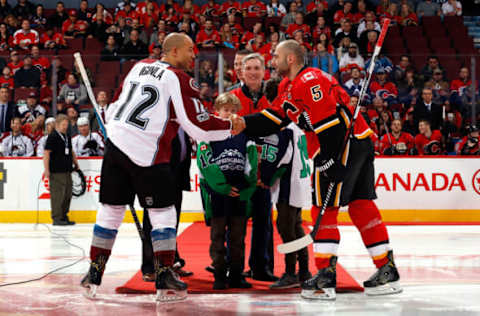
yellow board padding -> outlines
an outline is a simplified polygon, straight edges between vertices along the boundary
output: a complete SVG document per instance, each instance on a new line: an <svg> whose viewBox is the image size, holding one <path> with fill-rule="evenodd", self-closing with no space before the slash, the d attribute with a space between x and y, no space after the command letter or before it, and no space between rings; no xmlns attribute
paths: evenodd
<svg viewBox="0 0 480 316"><path fill-rule="evenodd" d="M390 223L410 223L414 224L429 223L480 223L480 210L382 210L381 212L383 221ZM37 211L0 211L0 223L37 223ZM70 219L79 223L95 223L96 217L96 211L72 211L68 214ZM204 221L203 213L199 212L182 212L180 219L181 222L189 222ZM49 211L38 211L38 223L52 223ZM341 212L338 218L338 222L343 224L352 222L347 212ZM306 222L311 222L311 217L310 210L302 210L302 217ZM124 222L133 223L133 219L128 209L125 214ZM143 210L137 210L137 214L141 222L143 216ZM276 210L273 214L274 221L276 218Z"/></svg>

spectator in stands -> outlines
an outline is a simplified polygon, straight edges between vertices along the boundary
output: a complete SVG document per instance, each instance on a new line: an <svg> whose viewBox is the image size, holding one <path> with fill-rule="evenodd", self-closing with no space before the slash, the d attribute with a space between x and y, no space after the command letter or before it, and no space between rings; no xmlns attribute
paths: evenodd
<svg viewBox="0 0 480 316"><path fill-rule="evenodd" d="M264 34L262 33L256 33L254 38L249 40L246 45L245 48L254 52L259 52L259 50L263 47L265 42L264 39ZM302 31L297 31L300 32Z"/></svg>
<svg viewBox="0 0 480 316"><path fill-rule="evenodd" d="M462 5L460 1L456 0L448 0L442 4L442 12L444 16L461 16L462 14Z"/></svg>
<svg viewBox="0 0 480 316"><path fill-rule="evenodd" d="M417 95L422 86L423 86L421 80L418 79L413 68L409 67L405 70L405 76L402 80L398 81L397 87L398 89L398 101L408 107L413 102L417 99Z"/></svg>
<svg viewBox="0 0 480 316"><path fill-rule="evenodd" d="M99 19L103 20L107 25L109 25L113 24L113 18L111 14L106 10L105 6L101 3L97 3L95 7L95 12L93 16L92 17L92 22L94 22Z"/></svg>
<svg viewBox="0 0 480 316"><path fill-rule="evenodd" d="M91 23L92 13L89 9L88 6L89 6L87 0L81 0L80 3L79 9L77 12L77 16L78 20L82 20L88 23L89 24Z"/></svg>
<svg viewBox="0 0 480 316"><path fill-rule="evenodd" d="M221 16L226 17L229 15L232 15L241 17L242 15L241 3L237 1L233 0L226 0L220 7L219 11Z"/></svg>
<svg viewBox="0 0 480 316"><path fill-rule="evenodd" d="M24 19L29 19L34 15L35 11L35 7L30 1L26 0L18 0L17 4L13 9L13 14L18 17L20 17Z"/></svg>
<svg viewBox="0 0 480 316"><path fill-rule="evenodd" d="M399 16L397 16L397 23L402 26L417 26L418 24L418 18L417 16L409 6L408 4L402 4Z"/></svg>
<svg viewBox="0 0 480 316"><path fill-rule="evenodd" d="M155 10L154 4L151 1L146 7L146 12L141 15L140 17L140 21L142 25L146 28L153 28L157 23L159 19L159 16L158 11ZM175 19L173 12L174 11L173 7L170 7L167 12L166 15L166 21L168 20Z"/></svg>
<svg viewBox="0 0 480 316"><path fill-rule="evenodd" d="M0 78L0 87L5 87L11 90L15 89L14 88L14 80L12 74L12 73L9 67L4 67L2 71L2 75Z"/></svg>
<svg viewBox="0 0 480 316"><path fill-rule="evenodd" d="M270 0L270 3L267 4L267 15L270 17L282 17L286 15L287 14L285 6L277 0Z"/></svg>
<svg viewBox="0 0 480 316"><path fill-rule="evenodd" d="M63 85L60 91L58 98L58 103L64 103L67 105L71 105L77 108L81 105L87 104L88 100L86 89L84 85L79 83L77 74L70 73L67 78L67 83Z"/></svg>
<svg viewBox="0 0 480 316"><path fill-rule="evenodd" d="M86 20L81 20L77 18L78 14L76 10L72 9L68 11L69 18L63 22L62 27L62 32L65 38L86 37L88 34L89 24Z"/></svg>
<svg viewBox="0 0 480 316"><path fill-rule="evenodd" d="M40 74L41 74L40 70L36 67L32 67L32 59L30 55L25 55L23 62L23 66L16 72L14 76L14 80L15 88L40 88L41 83L40 78Z"/></svg>
<svg viewBox="0 0 480 316"><path fill-rule="evenodd" d="M381 31L381 27L379 23L377 21L376 23L376 18L375 14L371 11L368 11L365 15L365 19L358 25L357 32L357 37L360 38L363 32L367 30L367 26L368 24L372 24L373 26L373 30L375 30L379 33ZM372 30L372 28L369 29Z"/></svg>
<svg viewBox="0 0 480 316"><path fill-rule="evenodd" d="M449 83L443 79L443 73L440 69L436 69L433 73L432 79L425 83L424 87L427 88L431 89L433 93L433 101L436 103L440 104L444 102L448 97L449 93Z"/></svg>
<svg viewBox="0 0 480 316"><path fill-rule="evenodd" d="M72 73L75 74L78 79L80 84L85 86L85 83L82 76L81 75L79 67L75 59L74 64L74 68ZM86 73L91 85L94 86L95 86L95 78L92 71L89 67L85 67L85 69Z"/></svg>
<svg viewBox="0 0 480 316"><path fill-rule="evenodd" d="M92 24L90 24L89 33L88 37L90 38L94 37L103 42L106 40L107 33L106 32L109 27L109 25L105 22L102 11L96 13L97 19L94 20L94 22L92 18Z"/></svg>
<svg viewBox="0 0 480 316"><path fill-rule="evenodd" d="M32 28L44 29L46 27L47 23L47 19L45 16L44 11L44 7L42 4L38 4L36 7L35 12L31 19L32 23Z"/></svg>
<svg viewBox="0 0 480 316"><path fill-rule="evenodd" d="M333 44L336 48L340 44L341 40L346 37L350 38L351 42L355 42L358 40L355 33L352 28L352 23L348 20L342 20L341 26L340 28L336 30L334 40L333 39Z"/></svg>
<svg viewBox="0 0 480 316"><path fill-rule="evenodd" d="M214 90L214 82L215 80L213 66L211 61L209 60L204 60L200 62L199 73L199 80L202 82L206 82L208 83L210 88Z"/></svg>
<svg viewBox="0 0 480 316"><path fill-rule="evenodd" d="M57 49L66 48L67 44L65 39L61 33L60 32L56 32L52 27L48 26L45 33L42 34L40 38L40 43L44 49Z"/></svg>
<svg viewBox="0 0 480 316"><path fill-rule="evenodd" d="M352 22L356 25L357 25L365 19L365 16L367 12L367 5L365 1L366 0L360 0L357 2L357 6L354 14L353 20Z"/></svg>
<svg viewBox="0 0 480 316"><path fill-rule="evenodd" d="M128 5L132 7L132 9L136 9L136 3L134 1L130 0L126 0L122 1L119 1L117 4L117 8L116 6L115 11L116 13L120 11L120 10L124 10L125 6Z"/></svg>
<svg viewBox="0 0 480 316"><path fill-rule="evenodd" d="M71 136L67 133L68 125L68 119L64 114L60 114L56 117L55 132L50 133L46 141L44 152L44 176L49 179L49 183L51 198L51 214L53 221L53 225L72 225L76 224L68 219L68 215L72 193L72 184L71 173L73 169L73 164L77 170L79 166L75 153L72 150Z"/></svg>
<svg viewBox="0 0 480 316"><path fill-rule="evenodd" d="M19 28L19 22L16 17L12 14L11 14L6 17L5 17L4 21L7 25L8 30L9 34L14 34Z"/></svg>
<svg viewBox="0 0 480 316"><path fill-rule="evenodd" d="M459 77L456 79L452 80L450 86L451 98L452 102L456 104L460 104L461 102L461 98L464 94L464 90L472 84L471 80L469 78L469 69L466 67L462 67L459 72Z"/></svg>
<svg viewBox="0 0 480 316"><path fill-rule="evenodd" d="M441 65L440 66L439 60L437 56L430 56L429 55L427 64L422 68L421 73L423 81L425 82L429 81L432 77L433 73L435 69L440 69L445 75L445 71Z"/></svg>
<svg viewBox="0 0 480 316"><path fill-rule="evenodd" d="M13 45L18 48L26 50L30 48L31 45L35 45L39 44L39 36L37 31L31 29L29 20L23 20L22 22L21 29L16 31L13 36Z"/></svg>
<svg viewBox="0 0 480 316"><path fill-rule="evenodd" d="M0 18L4 18L10 14L12 13L12 8L8 2L7 0L0 0Z"/></svg>
<svg viewBox="0 0 480 316"><path fill-rule="evenodd" d="M361 77L361 73L359 68L358 67L354 67L351 71L351 78L347 81L345 82L344 87L350 96L355 96L353 95L359 96L361 90L364 84L365 80Z"/></svg>
<svg viewBox="0 0 480 316"><path fill-rule="evenodd" d="M249 0L244 2L243 2L242 6L243 16L246 17L261 17L265 16L267 12L267 8L264 3L258 0Z"/></svg>
<svg viewBox="0 0 480 316"><path fill-rule="evenodd" d="M379 116L375 122L374 122L376 126L375 130L378 136L380 137L388 133L388 127L391 126L391 121L392 119L391 114L389 110L386 109L382 112L381 112Z"/></svg>
<svg viewBox="0 0 480 316"><path fill-rule="evenodd" d="M43 136L43 132L45 120L45 116L44 115L40 115L37 117L32 121L30 122L23 123L22 130L22 134L28 137L32 140L32 143L34 148L34 150L37 145L38 140Z"/></svg>
<svg viewBox="0 0 480 316"><path fill-rule="evenodd" d="M364 61L363 57L359 54L358 49L358 45L355 43L351 43L349 46L348 53L345 53L341 58L339 63L340 71L340 72L345 73L350 73L351 69L355 67L361 69L362 71L365 67Z"/></svg>
<svg viewBox="0 0 480 316"><path fill-rule="evenodd" d="M141 17L141 13L140 13L133 8L130 3L127 3L122 10L116 12L115 17L115 23L116 21L117 23L120 18L124 19L127 25L130 25L133 19L138 19Z"/></svg>
<svg viewBox="0 0 480 316"><path fill-rule="evenodd" d="M13 39L11 35L8 31L7 25L4 23L0 23L0 51L7 51L11 47L13 43Z"/></svg>
<svg viewBox="0 0 480 316"><path fill-rule="evenodd" d="M338 62L335 55L328 53L323 43L319 42L315 47L314 53L312 57L312 67L315 67L333 75L337 73L339 69Z"/></svg>
<svg viewBox="0 0 480 316"><path fill-rule="evenodd" d="M399 64L394 66L394 68L391 74L393 81L397 83L397 84L405 78L405 75L408 68L411 67L410 59L409 55L401 55L400 58Z"/></svg>
<svg viewBox="0 0 480 316"><path fill-rule="evenodd" d="M148 40L148 38L147 34L140 23L138 19L133 19L131 25L127 25L125 29L126 29L126 35L124 40L124 44L125 44L130 40L131 32L135 29L138 33L138 39L145 44L147 44Z"/></svg>
<svg viewBox="0 0 480 316"><path fill-rule="evenodd" d="M41 104L48 110L50 109L52 100L53 98L53 93L50 84L47 80L47 74L48 73L44 72L41 75L41 84L40 91L39 95L40 95L39 99Z"/></svg>
<svg viewBox="0 0 480 316"><path fill-rule="evenodd" d="M56 11L53 15L48 18L48 24L52 27L54 27L58 29L61 29L63 23L68 17L67 13L65 9L64 4L62 1L58 1L56 5Z"/></svg>
<svg viewBox="0 0 480 316"><path fill-rule="evenodd" d="M253 25L252 30L248 30L245 32L241 38L241 44L242 44L246 45L250 40L255 39L256 34L260 34L264 35L263 30L263 26L262 22L258 21Z"/></svg>
<svg viewBox="0 0 480 316"><path fill-rule="evenodd" d="M414 107L414 122L418 129L418 124L420 120L424 119L430 122L433 129L439 129L441 125L442 121L442 107L438 104L433 103L433 94L432 90L428 88L423 88L422 93L421 100L417 101Z"/></svg>
<svg viewBox="0 0 480 316"><path fill-rule="evenodd" d="M468 134L458 143L457 148L457 154L460 155L480 155L480 145L479 147L480 141L479 143L480 137L480 132L479 128L474 125L472 125L467 127L467 130Z"/></svg>
<svg viewBox="0 0 480 316"><path fill-rule="evenodd" d="M320 15L317 19L315 26L312 29L312 42L317 43L320 39L321 34L325 34L328 40L332 39L331 38L331 31L330 27L326 25L326 22L325 17L321 16Z"/></svg>
<svg viewBox="0 0 480 316"><path fill-rule="evenodd" d="M290 4L289 8L289 12L282 18L281 22L281 26L285 29L287 29L289 25L295 23L295 18L297 11L297 5L293 0Z"/></svg>
<svg viewBox="0 0 480 316"><path fill-rule="evenodd" d="M286 35L290 38L294 38L297 31L303 31L303 34L305 38L305 40L307 40L311 38L311 33L310 26L304 23L304 14L301 12L297 12L295 16L295 23L290 24L287 29L286 31Z"/></svg>
<svg viewBox="0 0 480 316"><path fill-rule="evenodd" d="M126 30L127 24L126 26L125 18L121 17L119 17L116 23L109 26L106 30L106 36L113 35L116 43L119 46L123 45L124 42L126 37Z"/></svg>
<svg viewBox="0 0 480 316"><path fill-rule="evenodd" d="M324 33L321 33L319 37L318 42L323 44L327 52L333 55L335 54L335 50L333 46L332 44L331 46L331 41L329 37ZM348 49L347 50L348 52Z"/></svg>
<svg viewBox="0 0 480 316"><path fill-rule="evenodd" d="M412 135L416 135L418 126L419 125L415 126L414 115L413 117L414 112L414 108L413 106L409 108L408 108L405 115L403 125L403 131L410 133Z"/></svg>
<svg viewBox="0 0 480 316"><path fill-rule="evenodd" d="M386 134L382 136L380 146L380 151L383 155L387 155L404 156L411 155L415 147L415 141L412 135L406 132L402 132L402 122L398 119L394 119L391 124L391 131Z"/></svg>
<svg viewBox="0 0 480 316"><path fill-rule="evenodd" d="M150 36L149 44L156 43L154 44L158 44L158 34L161 33L167 33L167 29L166 24L164 20L159 20L156 26L155 30Z"/></svg>
<svg viewBox="0 0 480 316"><path fill-rule="evenodd" d="M50 60L46 57L40 56L40 51L38 46L34 45L31 49L32 65L36 67L41 71L47 71L50 67Z"/></svg>
<svg viewBox="0 0 480 316"><path fill-rule="evenodd" d="M478 85L476 91L477 92L474 92L474 87L470 86L463 89L463 93L461 97L460 98L460 102L456 104L457 100L453 99L450 101L452 105L457 106L460 110L464 118L470 118L472 115L472 111L474 104L474 100L473 98L475 93L475 100L476 104L475 105L477 109L480 108L480 102L479 104L480 97L478 93Z"/></svg>
<svg viewBox="0 0 480 316"><path fill-rule="evenodd" d="M128 42L121 48L121 53L122 61L131 60L139 60L145 58L148 54L148 48L144 42L139 39L139 34L138 30L134 29L130 33L130 38Z"/></svg>
<svg viewBox="0 0 480 316"><path fill-rule="evenodd" d="M68 134L72 136L72 137L76 136L79 132L77 122L79 118L79 114L78 112L73 106L69 105L68 107L67 105L65 112L67 116L69 121Z"/></svg>
<svg viewBox="0 0 480 316"><path fill-rule="evenodd" d="M121 58L119 57L120 51L118 45L116 44L115 37L114 35L108 35L106 44L102 51L101 52L101 60L104 61L117 61Z"/></svg>
<svg viewBox="0 0 480 316"><path fill-rule="evenodd" d="M102 90L97 93L97 98L96 96L97 103L99 106L99 114L105 124L106 121L106 114L107 108L109 104L109 100L107 95L107 91ZM91 128L91 130L96 132L100 130L100 127L97 119L95 114L95 110L92 108L89 112L89 116L88 116Z"/></svg>
<svg viewBox="0 0 480 316"><path fill-rule="evenodd" d="M50 133L51 134L55 129L55 118L51 117L50 117L45 120L45 132L43 136L38 140L36 147L36 156L39 157L43 157L46 141Z"/></svg>
<svg viewBox="0 0 480 316"><path fill-rule="evenodd" d="M377 31L373 30L369 30L369 31L363 33L362 36L366 34L366 38L364 38L359 41L361 54L366 57L370 58L373 54L377 41L379 35Z"/></svg>
<svg viewBox="0 0 480 316"><path fill-rule="evenodd" d="M160 59L162 55L162 46L158 44L152 44L150 49L149 47L149 54L148 58L151 59Z"/></svg>
<svg viewBox="0 0 480 316"><path fill-rule="evenodd" d="M164 40L166 36L166 33L160 32L159 31L157 40L149 45L149 53L153 53L152 52L154 48L154 47L158 47L161 50ZM187 24L184 26L188 26Z"/></svg>
<svg viewBox="0 0 480 316"><path fill-rule="evenodd" d="M293 39L298 42L304 51L305 55L308 56L309 52L312 51L312 47L305 39L305 37L303 31L299 29L295 32L294 33L294 37ZM267 77L266 79L268 79Z"/></svg>
<svg viewBox="0 0 480 316"><path fill-rule="evenodd" d="M295 3L296 1L297 7L297 11L301 12L305 14L306 13L306 9L304 5L302 0L294 0Z"/></svg>
<svg viewBox="0 0 480 316"><path fill-rule="evenodd" d="M20 117L14 117L11 121L11 132L8 132L4 135L2 135L2 140L0 146L2 151L1 154L2 156L11 157L28 157L33 156L34 152L33 144L30 138L22 134L21 129L22 124Z"/></svg>
<svg viewBox="0 0 480 316"><path fill-rule="evenodd" d="M390 0L380 0L379 3L376 8L376 13L379 17L380 16L384 14L385 14L388 9L390 2Z"/></svg>
<svg viewBox="0 0 480 316"><path fill-rule="evenodd" d="M415 137L415 145L417 154L421 156L426 155L438 155L443 154L443 138L440 130L432 130L430 124L429 120L419 120L419 133Z"/></svg>
<svg viewBox="0 0 480 316"><path fill-rule="evenodd" d="M22 66L23 68L23 61L21 60L20 59L18 51L14 50L13 49L10 53L10 63L7 64L7 65L12 71L14 75Z"/></svg>
<svg viewBox="0 0 480 316"><path fill-rule="evenodd" d="M79 117L77 122L79 133L72 138L72 148L75 153L77 157L82 157L103 156L104 152L104 143L100 134L90 131L89 120L85 117Z"/></svg>
<svg viewBox="0 0 480 316"><path fill-rule="evenodd" d="M205 16L207 19L210 18L216 17L220 15L219 8L220 10L220 4L218 4L214 1L216 0L209 0L201 7L200 11L201 15Z"/></svg>
<svg viewBox="0 0 480 316"><path fill-rule="evenodd" d="M52 77L52 72L55 67L57 77L57 83L58 87L61 87L66 81L66 76L69 71L63 66L63 61L61 57L62 56L54 56L52 63L56 66L50 68L50 69L47 74L47 81L51 83Z"/></svg>
<svg viewBox="0 0 480 316"><path fill-rule="evenodd" d="M2 86L0 89L0 133L3 133L11 131L11 124L10 124L12 120L15 115L16 109L16 104L10 101L10 90L7 88Z"/></svg>
<svg viewBox="0 0 480 316"><path fill-rule="evenodd" d="M418 3L416 13L419 18L435 16L440 16L441 14L441 9L439 4L434 2L431 0L425 0Z"/></svg>
<svg viewBox="0 0 480 316"><path fill-rule="evenodd" d="M382 112L384 112L386 108L386 103L384 102L382 98L376 97L372 100L373 108L374 109L368 110L368 115L370 119L371 122L375 123L380 117Z"/></svg>
<svg viewBox="0 0 480 316"><path fill-rule="evenodd" d="M46 117L47 111L42 105L38 104L37 100L38 96L38 92L33 91L28 94L26 101L26 104L19 106L17 110L20 118L22 119L22 124L26 123L30 123L34 121L37 117L42 116Z"/></svg>
<svg viewBox="0 0 480 316"><path fill-rule="evenodd" d="M196 32L198 28L198 26L194 20L192 18L190 12L186 12L184 11L182 16L182 20L177 24L177 29L182 30L184 24L188 25L188 31L186 32L191 38L195 38ZM230 23L230 19L228 18L227 17L227 22L232 26ZM152 33L151 38L150 36L151 42L154 33ZM233 18L235 22L235 15L233 15ZM238 32L237 36L240 36L240 32ZM233 28L232 31L234 30Z"/></svg>
<svg viewBox="0 0 480 316"><path fill-rule="evenodd" d="M204 28L199 31L196 38L196 44L197 44L199 48L213 48L220 44L220 40L221 40L219 33L214 29L213 21L211 19L207 19L205 23Z"/></svg>
<svg viewBox="0 0 480 316"><path fill-rule="evenodd" d="M396 25L398 18L398 10L397 3L396 3L393 2L389 4L387 11L383 14L381 16L382 19L387 18L391 20L390 24L392 25Z"/></svg>
<svg viewBox="0 0 480 316"><path fill-rule="evenodd" d="M319 17L326 17L327 13L328 6L328 2L321 0L315 0L317 1L312 1L308 4L306 12L305 20L307 24L312 25L314 25Z"/></svg>
<svg viewBox="0 0 480 316"><path fill-rule="evenodd" d="M221 28L220 34L221 38L221 43L225 46L232 48L236 50L239 48L240 40L240 39L238 35L234 35L231 29L230 28L230 24L226 23Z"/></svg>
<svg viewBox="0 0 480 316"><path fill-rule="evenodd" d="M340 10L336 11L333 17L333 23L339 25L343 19L348 19L346 20L353 21L354 19L354 15L352 11L353 5L351 2L345 2L345 3L342 10Z"/></svg>

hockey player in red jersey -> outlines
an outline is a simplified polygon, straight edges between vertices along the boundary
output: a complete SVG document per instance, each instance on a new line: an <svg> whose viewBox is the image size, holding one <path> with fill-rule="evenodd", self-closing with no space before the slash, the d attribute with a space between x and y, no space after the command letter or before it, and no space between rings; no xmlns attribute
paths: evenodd
<svg viewBox="0 0 480 316"><path fill-rule="evenodd" d="M427 120L419 120L419 133L415 137L415 145L418 155L439 155L443 153L443 148L442 144L443 142L442 135L440 130L431 130L431 123Z"/></svg>
<svg viewBox="0 0 480 316"><path fill-rule="evenodd" d="M415 145L414 137L409 133L402 131L402 122L398 119L394 119L391 124L391 131L382 136L380 143L380 152L384 155L406 156L411 155Z"/></svg>
<svg viewBox="0 0 480 316"><path fill-rule="evenodd" d="M164 56L161 61L154 59L145 59L135 64L125 78L118 99L108 107L106 118L108 138L101 170L100 201L90 252L91 265L88 273L81 282L82 286L89 288L89 296L95 295L96 287L100 285L105 266L110 254L120 225L123 219L126 205L131 205L136 195L142 207L148 210L152 227L151 233L154 256L154 268L156 276L157 301L185 299L187 285L178 279L172 268L174 261L176 241L175 181L170 164L172 141L176 136L180 126L192 138L203 141L216 141L225 139L238 130L238 119L223 120L208 113L199 99L199 88L193 79L182 70L189 68L195 56L193 42L186 34L170 33L163 43Z"/></svg>
<svg viewBox="0 0 480 316"><path fill-rule="evenodd" d="M348 104L348 95L339 85L336 79L320 70L304 66L304 53L298 43L289 39L279 44L275 51L272 62L278 73L285 77L279 87L279 93L273 107L262 112L244 117L247 133L253 135L267 135L281 128L292 121L299 125L302 129L316 133L320 151L314 158L313 199L312 217L315 222L319 214L320 207L326 195L327 187L330 182L336 183L333 199L329 203L326 211L322 218L320 229L315 237L314 250L316 265L319 271L313 278L302 283L302 297L313 299L321 299L330 300L335 299L337 251L340 239L337 221L339 206L348 205L350 217L360 232L363 240L378 270L370 279L364 282L365 292L370 295L381 295L402 292L399 282L399 275L394 263L387 231L377 207L373 201L376 197L374 186L373 146L369 136L372 132L361 115L355 123L353 134L340 160L336 160L352 118L352 110L344 104Z"/></svg>

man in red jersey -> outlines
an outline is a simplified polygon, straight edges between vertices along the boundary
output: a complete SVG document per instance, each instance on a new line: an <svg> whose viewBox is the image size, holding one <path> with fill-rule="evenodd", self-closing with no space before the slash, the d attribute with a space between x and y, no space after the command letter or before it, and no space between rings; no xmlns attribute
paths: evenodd
<svg viewBox="0 0 480 316"><path fill-rule="evenodd" d="M410 155L415 146L415 142L413 136L409 133L402 131L402 122L398 119L394 119L391 124L391 132L389 133L387 132L381 139L380 148L380 152L385 155L406 156Z"/></svg>
<svg viewBox="0 0 480 316"><path fill-rule="evenodd" d="M278 130L293 121L304 130L315 133L320 151L314 158L314 206L312 210L312 218L316 221L330 181L336 183L334 193L322 218L319 231L315 237L314 250L318 272L313 278L302 283L302 297L313 299L335 300L337 250L340 238L337 223L338 207L349 205L349 215L361 234L363 240L378 270L370 279L364 282L365 292L370 295L380 295L397 293L403 291L398 283L399 275L393 260L393 254L389 243L388 234L378 209L373 201L376 197L374 186L374 151L372 142L368 136L372 133L362 116L358 116L353 133L348 142L345 152L341 153L342 144L352 119L352 108L347 106L349 99L348 94L341 88L336 79L321 70L304 66L305 53L296 41L288 40L279 44L275 51L272 62L277 72L284 77L279 87L278 95L271 108L266 109L259 113L244 117L246 127L245 132L251 135L267 135ZM309 146L316 143L309 138Z"/></svg>
<svg viewBox="0 0 480 316"><path fill-rule="evenodd" d="M442 146L443 142L442 135L440 130L431 130L431 123L427 120L419 120L419 133L415 137L415 146L419 156L426 155L439 155L443 153Z"/></svg>

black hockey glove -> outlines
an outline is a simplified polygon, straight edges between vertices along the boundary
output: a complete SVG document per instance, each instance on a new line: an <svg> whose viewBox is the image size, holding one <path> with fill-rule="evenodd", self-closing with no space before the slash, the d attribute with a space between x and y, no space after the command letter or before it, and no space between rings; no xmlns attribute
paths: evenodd
<svg viewBox="0 0 480 316"><path fill-rule="evenodd" d="M345 179L346 173L346 168L339 160L335 160L331 158L327 160L322 160L321 165L317 167L324 177L326 177L330 182L334 182L337 183L341 182Z"/></svg>
<svg viewBox="0 0 480 316"><path fill-rule="evenodd" d="M85 149L97 150L98 146L98 143L94 140L89 140L89 141L85 143L84 148Z"/></svg>

